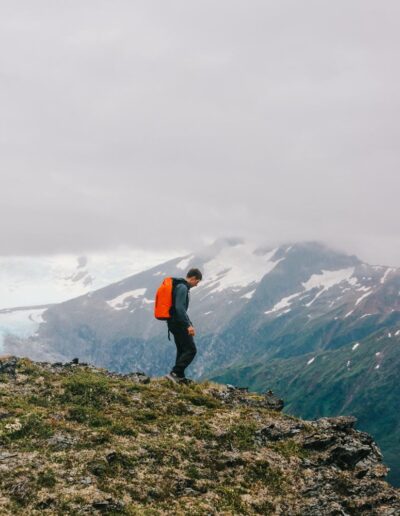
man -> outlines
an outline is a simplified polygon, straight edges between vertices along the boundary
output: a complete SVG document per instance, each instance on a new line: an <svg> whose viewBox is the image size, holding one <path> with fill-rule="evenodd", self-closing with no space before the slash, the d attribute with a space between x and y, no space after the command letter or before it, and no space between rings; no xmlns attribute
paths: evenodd
<svg viewBox="0 0 400 516"><path fill-rule="evenodd" d="M195 335L195 330L192 323L189 318L187 312L189 304L189 290L198 285L202 278L202 274L199 269L193 268L188 271L185 279L180 277L179 282L175 287L173 293L173 305L171 311L171 318L167 320L168 332L173 334L177 350L175 365L166 378L176 383L189 383L192 381L185 377L185 370L193 360L197 351L193 338Z"/></svg>

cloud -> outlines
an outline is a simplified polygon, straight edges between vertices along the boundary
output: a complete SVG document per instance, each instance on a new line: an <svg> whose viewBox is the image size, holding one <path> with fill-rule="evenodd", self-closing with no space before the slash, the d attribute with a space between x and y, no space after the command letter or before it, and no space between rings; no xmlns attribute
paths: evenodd
<svg viewBox="0 0 400 516"><path fill-rule="evenodd" d="M353 1L253 1L251 5L236 1L117 1L55 2L40 0L36 3L7 1L0 22L1 132L0 230L2 235L1 255L102 251L121 245L151 249L191 248L208 239L232 234L264 240L320 239L358 253L367 260L400 265L400 233L398 212L399 172L399 70L396 64L400 37L396 21L400 13L399 2Z"/></svg>

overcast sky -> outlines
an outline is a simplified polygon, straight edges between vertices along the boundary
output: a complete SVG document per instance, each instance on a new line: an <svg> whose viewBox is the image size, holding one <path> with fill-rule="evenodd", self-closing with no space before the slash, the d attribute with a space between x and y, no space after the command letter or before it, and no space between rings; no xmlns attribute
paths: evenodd
<svg viewBox="0 0 400 516"><path fill-rule="evenodd" d="M190 249L219 236L236 235L267 242L315 239L340 247L368 261L400 266L400 115L399 25L400 7L398 0L302 0L240 0L143 0L46 0L0 0L0 255L31 255L45 253L83 253L106 250L122 245L152 250Z"/></svg>

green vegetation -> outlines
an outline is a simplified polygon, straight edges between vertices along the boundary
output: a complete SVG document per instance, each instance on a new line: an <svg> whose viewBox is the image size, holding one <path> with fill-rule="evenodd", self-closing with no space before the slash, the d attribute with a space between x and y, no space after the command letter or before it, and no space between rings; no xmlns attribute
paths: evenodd
<svg viewBox="0 0 400 516"><path fill-rule="evenodd" d="M295 437L261 445L256 438L257 431L267 426L297 425L297 419L251 404L264 399L258 394L248 394L250 404L222 402L218 394L224 387L212 382L190 385L172 385L165 379L152 379L151 383L141 384L85 366L65 366L55 370L48 364L36 364L25 359L18 361L14 374L5 373L0 388L0 438L1 448L0 491L0 514L65 514L98 513L136 515L183 514L204 515L218 513L229 515L244 514L273 514L273 509L282 498L295 500L293 507L303 499L296 489L301 461L310 454L302 448L301 439L310 432L306 424Z"/></svg>
<svg viewBox="0 0 400 516"><path fill-rule="evenodd" d="M255 422L250 421L246 423L240 423L232 425L226 432L220 436L220 441L223 446L227 448L236 448L240 450L246 450L251 449L255 447L255 442L254 438L257 427Z"/></svg>
<svg viewBox="0 0 400 516"><path fill-rule="evenodd" d="M262 482L263 484L267 484L268 489L275 494L280 494L284 493L285 482L283 473L278 469L265 460L256 460L249 468L247 474L247 479L252 482Z"/></svg>

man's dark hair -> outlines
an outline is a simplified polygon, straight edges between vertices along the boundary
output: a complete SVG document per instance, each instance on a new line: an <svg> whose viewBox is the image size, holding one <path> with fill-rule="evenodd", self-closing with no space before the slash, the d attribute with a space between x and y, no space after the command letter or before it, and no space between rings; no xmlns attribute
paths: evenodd
<svg viewBox="0 0 400 516"><path fill-rule="evenodd" d="M202 280L202 274L200 270L196 268L191 268L187 273L187 277L189 278L194 277L197 279Z"/></svg>

